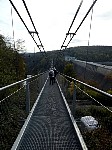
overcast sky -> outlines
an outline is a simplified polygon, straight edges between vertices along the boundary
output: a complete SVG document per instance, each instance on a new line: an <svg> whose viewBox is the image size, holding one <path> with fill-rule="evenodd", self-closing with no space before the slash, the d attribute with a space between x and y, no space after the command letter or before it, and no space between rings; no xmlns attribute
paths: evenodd
<svg viewBox="0 0 112 150"><path fill-rule="evenodd" d="M60 49L65 37L71 23L81 0L25 0L37 30L39 33L40 38L43 44L46 51L56 50ZM93 45L107 45L112 46L112 0L97 0L97 1L94 7L92 25L91 35L90 42L90 46ZM10 0L0 0L0 34L2 34L5 36L13 37L12 31L11 20L11 5L9 1ZM26 40L25 41L25 46L27 50L27 52L34 52L34 47L36 52L40 51L39 50L36 46L23 24L13 9L14 28L15 36L15 40L20 39ZM75 36L71 42L68 47L79 46L87 46L88 44L89 29L91 13L90 13ZM86 13L91 5L93 1L94 0L84 0L81 8L71 30L71 32L75 32L75 31ZM34 31L33 27L27 14L23 4L21 0L13 0L14 5L15 5L25 22L29 29L29 30ZM36 36L35 35L35 39L36 39L38 44L40 44Z"/></svg>

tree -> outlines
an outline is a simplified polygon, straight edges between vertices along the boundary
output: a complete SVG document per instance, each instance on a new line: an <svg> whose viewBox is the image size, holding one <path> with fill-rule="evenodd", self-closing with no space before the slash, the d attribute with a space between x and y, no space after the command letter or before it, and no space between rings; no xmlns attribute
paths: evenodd
<svg viewBox="0 0 112 150"><path fill-rule="evenodd" d="M65 66L64 70L64 74L65 74L71 77L75 78L76 76L75 70L74 69L74 65L70 63L69 63Z"/></svg>
<svg viewBox="0 0 112 150"><path fill-rule="evenodd" d="M25 74L25 64L23 59L20 54L16 51L15 51L8 45L6 39L5 41L5 36L4 38L1 34L0 37L0 86L4 86L17 81L18 80L20 80L24 78ZM18 61L17 63L17 59L18 57ZM18 72L18 76L17 74Z"/></svg>
<svg viewBox="0 0 112 150"><path fill-rule="evenodd" d="M25 53L23 52L27 51L25 50L25 46L24 45L25 41L21 39L18 39L15 43L15 49L19 52Z"/></svg>

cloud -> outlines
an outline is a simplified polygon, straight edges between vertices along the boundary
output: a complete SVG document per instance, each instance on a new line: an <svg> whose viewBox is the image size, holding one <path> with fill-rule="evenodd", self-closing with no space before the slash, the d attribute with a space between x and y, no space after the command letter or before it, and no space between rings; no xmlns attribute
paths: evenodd
<svg viewBox="0 0 112 150"><path fill-rule="evenodd" d="M107 20L112 20L112 10L110 10L106 12L101 15L98 16L101 18Z"/></svg>
<svg viewBox="0 0 112 150"><path fill-rule="evenodd" d="M3 24L8 26L8 23L1 19L0 20L0 24Z"/></svg>
<svg viewBox="0 0 112 150"><path fill-rule="evenodd" d="M78 39L74 39L70 42L73 43L80 43L87 42L87 40Z"/></svg>
<svg viewBox="0 0 112 150"><path fill-rule="evenodd" d="M47 0L40 0L42 1L36 0L33 1L25 0L33 20L42 42L46 50L60 49L61 46L72 21L78 7L80 3L80 1L74 0L68 1L70 0L59 0L55 1L51 0L45 1ZM112 22L111 24L112 15L111 0L106 0L108 1L99 1L95 4L93 16L91 36L92 40L90 42L95 41L97 45L97 43L106 42L111 41L108 43L112 43L111 40L111 30ZM11 5L8 1L0 0L0 30L5 33L9 35L12 35L11 17L10 12ZM20 20L15 11L13 10L14 29L15 33L15 39L22 38L20 39L25 39L26 47L30 50L34 48L34 45L36 50L36 46L23 24ZM76 46L77 45L87 45L88 36L89 32L90 16L90 14L86 19L81 27L78 31L77 34L72 41L71 40L70 46L72 45ZM91 0L87 1L85 0L76 18L73 26L72 27L70 32L75 32L75 31L79 25L83 18L85 14L91 5L93 1L94 0ZM22 1L14 0L13 1L14 3L25 22L29 29L29 30L33 31L34 30L29 18L23 5ZM39 42L35 34L35 38L36 40L38 44ZM68 37L66 42L65 45L70 38ZM101 39L104 38L104 40Z"/></svg>

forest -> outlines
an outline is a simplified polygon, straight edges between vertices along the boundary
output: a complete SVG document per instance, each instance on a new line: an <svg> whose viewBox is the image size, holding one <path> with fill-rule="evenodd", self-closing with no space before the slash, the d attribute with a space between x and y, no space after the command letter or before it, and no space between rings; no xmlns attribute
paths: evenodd
<svg viewBox="0 0 112 150"><path fill-rule="evenodd" d="M12 41L7 40L4 36L0 35L0 87L3 87L12 83L16 82L25 78L26 68L26 67L23 57L20 55L18 50L16 48L15 50L11 42ZM0 98L4 97L4 93L6 97L6 95L7 95L5 91L4 91L0 93L2 94L1 95Z"/></svg>
<svg viewBox="0 0 112 150"><path fill-rule="evenodd" d="M99 62L104 63L102 62L107 62L111 64L112 62L112 46L81 46L79 47L73 47L65 49L61 51L57 50L53 51L49 51L44 54L40 52L36 53L28 53L24 54L25 61L27 66L27 72L28 74L37 73L39 71L43 71L47 69L49 69L51 62L53 59L55 67L60 71L62 71L63 70L66 63L65 60L65 56L69 56L74 57L77 59L82 60L94 62Z"/></svg>
<svg viewBox="0 0 112 150"><path fill-rule="evenodd" d="M112 46L88 46L90 47L86 46L82 46L80 47L73 47L69 48L66 50L65 51L65 55L69 55L73 57L76 57L78 59L87 61L96 62L108 62L108 61L112 62Z"/></svg>
<svg viewBox="0 0 112 150"><path fill-rule="evenodd" d="M34 53L20 53L19 49L23 49L22 44L20 40L18 40L18 45L16 50L9 39L8 41L4 36L0 35L0 87L7 85L20 80L26 77L27 74L37 74L44 71L48 70L50 68L52 60L55 67L56 67L59 72L64 72L65 67L67 64L67 62L65 60L65 56L69 56L77 58L76 59L89 61L94 62L110 62L110 66L112 62L112 46L87 46L73 47L65 49L61 51L57 50L53 51L49 51L44 53L40 52Z"/></svg>

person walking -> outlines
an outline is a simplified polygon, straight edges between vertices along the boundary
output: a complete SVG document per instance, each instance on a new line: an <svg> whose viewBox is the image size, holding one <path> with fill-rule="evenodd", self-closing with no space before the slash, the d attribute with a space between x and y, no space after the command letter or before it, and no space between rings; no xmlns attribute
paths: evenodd
<svg viewBox="0 0 112 150"><path fill-rule="evenodd" d="M55 67L53 69L54 72L54 76L53 81L55 84L55 79L58 72L57 71Z"/></svg>
<svg viewBox="0 0 112 150"><path fill-rule="evenodd" d="M54 73L53 69L50 69L49 73L50 85L52 84L53 86L54 78Z"/></svg>

